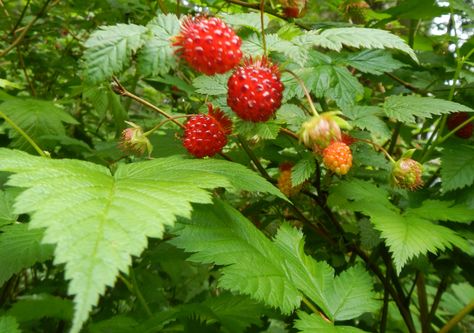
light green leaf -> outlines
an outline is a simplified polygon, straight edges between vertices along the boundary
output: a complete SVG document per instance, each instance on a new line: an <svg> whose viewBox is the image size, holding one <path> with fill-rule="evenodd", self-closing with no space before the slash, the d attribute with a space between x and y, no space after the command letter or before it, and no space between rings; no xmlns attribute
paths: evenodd
<svg viewBox="0 0 474 333"><path fill-rule="evenodd" d="M345 108L354 105L357 97L362 96L364 92L364 89L360 82L344 67L334 66L332 75L334 83L327 91L327 96L333 99L340 108Z"/></svg>
<svg viewBox="0 0 474 333"><path fill-rule="evenodd" d="M109 79L113 74L122 71L130 62L132 53L138 50L144 43L143 34L148 31L145 27L133 24L119 24L112 26L104 26L92 33L88 40L85 43L86 50L84 53L84 65L86 78L93 83L97 83Z"/></svg>
<svg viewBox="0 0 474 333"><path fill-rule="evenodd" d="M234 14L221 13L220 15L227 24L234 26L242 26L250 28L258 32L262 31L261 30L261 22L260 13L256 12L251 13L232 13ZM264 29L266 29L270 20L267 14L264 14Z"/></svg>
<svg viewBox="0 0 474 333"><path fill-rule="evenodd" d="M208 76L204 75L196 77L193 81L193 86L196 88L196 92L201 94L208 95L227 95L227 82L231 74L230 72L225 74L217 74L212 76Z"/></svg>
<svg viewBox="0 0 474 333"><path fill-rule="evenodd" d="M456 205L452 202L448 201L432 200L425 200L420 207L416 208L410 208L406 211L408 215L415 215L419 217L425 218L429 218L431 220L450 221L464 223L469 223L474 221L474 209L470 208L466 206Z"/></svg>
<svg viewBox="0 0 474 333"><path fill-rule="evenodd" d="M294 327L303 333L313 333L317 332L326 333L365 333L367 332L355 327L347 326L336 326L332 323L325 320L322 317L315 314L308 314L302 311L298 311L298 315L299 319L295 321Z"/></svg>
<svg viewBox="0 0 474 333"><path fill-rule="evenodd" d="M357 69L362 72L377 75L381 75L385 72L391 72L406 65L399 61L394 59L391 54L383 50L365 50L358 53L353 53L349 54L346 58L341 60L346 64L349 65Z"/></svg>
<svg viewBox="0 0 474 333"><path fill-rule="evenodd" d="M11 120L31 137L39 144L43 143L41 137L45 135L65 135L66 133L63 123L76 124L78 122L62 109L58 107L52 102L29 98L12 98L0 104L0 111L4 112ZM13 139L12 146L19 149L32 151L30 144L16 130L12 129L9 132L9 137Z"/></svg>
<svg viewBox="0 0 474 333"><path fill-rule="evenodd" d="M147 28L151 31L152 35L145 43L143 48L138 52L138 70L145 76L154 76L167 73L169 70L177 65L176 56L172 47L170 38L178 34L180 29L180 24L176 15L172 14L164 15L161 14L148 23Z"/></svg>
<svg viewBox="0 0 474 333"><path fill-rule="evenodd" d="M297 186L301 184L311 177L314 173L316 169L316 163L314 155L310 153L304 155L304 157L297 162L292 169L291 176L291 181L293 186Z"/></svg>
<svg viewBox="0 0 474 333"><path fill-rule="evenodd" d="M381 118L383 114L382 109L378 107L374 106L353 106L343 110L344 114L351 119L351 125L370 132L375 136L383 140L387 139L391 136L391 132L386 124Z"/></svg>
<svg viewBox="0 0 474 333"><path fill-rule="evenodd" d="M19 326L15 318L10 316L0 316L0 332L5 333L21 333Z"/></svg>
<svg viewBox="0 0 474 333"><path fill-rule="evenodd" d="M367 28L351 27L347 28L338 28L328 29L321 32L309 31L304 37L304 43L338 51L342 50L343 46L358 48L379 49L396 49L406 53L416 62L418 61L414 51L399 37L390 33L390 32L383 30Z"/></svg>
<svg viewBox="0 0 474 333"><path fill-rule="evenodd" d="M455 112L473 112L474 110L466 106L453 102L441 99L427 97L407 96L390 96L384 101L383 108L384 112L390 117L392 117L402 122L411 124L416 122L415 117L419 117L430 118L434 115L440 115Z"/></svg>
<svg viewBox="0 0 474 333"><path fill-rule="evenodd" d="M7 314L15 317L20 322L26 322L35 320L39 320L46 317L51 318L55 318L68 321L72 319L73 311L73 305L72 301L58 297L46 294L41 294L37 295L31 295L25 296L15 303L13 305L7 312Z"/></svg>
<svg viewBox="0 0 474 333"><path fill-rule="evenodd" d="M17 218L17 216L13 211L13 199L14 199L11 193L0 190L0 227L4 225L10 224L15 222ZM0 274L1 276L1 271Z"/></svg>
<svg viewBox="0 0 474 333"><path fill-rule="evenodd" d="M300 130L301 126L308 118L304 111L298 106L294 104L286 103L279 108L276 114L276 118L278 122L286 123L288 129L293 130L291 131L297 132Z"/></svg>
<svg viewBox="0 0 474 333"><path fill-rule="evenodd" d="M242 166L231 162L214 160L188 160L176 157L158 159L130 164L120 165L114 175L105 167L87 162L75 160L53 160L29 155L19 151L0 149L0 170L15 173L8 179L8 185L26 188L16 199L15 212L19 214L31 213L30 227L45 229L43 242L56 245L55 264L65 264L65 276L69 281L69 293L74 296L75 309L71 333L77 333L107 286L112 286L120 271L126 273L133 254L138 257L147 244L147 237L161 237L165 226L173 224L177 216L190 217L192 203L211 203L211 195L208 190L217 187L233 187L237 189L268 191L284 197L277 189L254 173Z"/></svg>
<svg viewBox="0 0 474 333"><path fill-rule="evenodd" d="M235 131L239 133L248 139L256 138L264 140L270 140L274 139L278 136L281 126L281 124L275 121L270 120L266 122L260 122L256 123L247 121L237 121L235 124Z"/></svg>
<svg viewBox="0 0 474 333"><path fill-rule="evenodd" d="M446 192L466 187L472 185L474 182L474 146L463 144L448 144L450 145L445 145L441 155L441 169L442 189Z"/></svg>
<svg viewBox="0 0 474 333"><path fill-rule="evenodd" d="M219 283L222 288L248 295L273 307L278 307L284 313L289 313L298 306L301 300L300 294L287 275L284 268L281 264L283 260L270 241L242 215L233 208L223 202L216 200L212 210L209 206L195 205L191 220L180 220L179 224L181 228L177 231L178 237L172 240L172 243L189 252L196 252L189 259L203 263L213 263L219 265L224 265Z"/></svg>
<svg viewBox="0 0 474 333"><path fill-rule="evenodd" d="M29 230L27 224L14 224L0 228L0 268L0 286L14 274L19 272L23 269L27 268L38 262L42 262L52 258L54 247L50 245L41 244L41 240L43 236L43 231L36 229Z"/></svg>

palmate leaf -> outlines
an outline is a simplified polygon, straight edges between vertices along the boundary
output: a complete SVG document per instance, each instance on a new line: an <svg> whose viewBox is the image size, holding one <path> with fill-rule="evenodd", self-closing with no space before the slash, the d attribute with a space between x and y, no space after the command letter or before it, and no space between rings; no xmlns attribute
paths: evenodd
<svg viewBox="0 0 474 333"><path fill-rule="evenodd" d="M442 189L447 192L450 191L463 188L472 185L474 182L474 148L472 145L460 144L445 144L441 156L441 169Z"/></svg>
<svg viewBox="0 0 474 333"><path fill-rule="evenodd" d="M110 78L115 73L119 72L130 63L131 55L143 45L145 40L142 35L148 31L146 27L133 24L118 24L113 26L104 26L99 30L94 31L85 43L86 50L84 54L84 59L85 75L87 80L93 83L97 83Z"/></svg>
<svg viewBox="0 0 474 333"><path fill-rule="evenodd" d="M399 61L394 59L389 52L382 50L364 50L358 53L352 53L343 58L342 62L353 67L362 72L377 75L381 75L385 72L391 72L404 66L406 66Z"/></svg>
<svg viewBox="0 0 474 333"><path fill-rule="evenodd" d="M120 271L126 273L133 254L138 256L147 245L147 237L161 237L165 226L173 224L177 216L189 217L192 208L190 203L211 203L211 194L206 190L221 186L239 189L267 191L284 197L275 187L244 167L227 161L203 160L188 160L177 157L159 159L119 166L114 175L105 167L87 162L75 160L53 160L29 155L19 151L0 149L0 171L13 172L8 181L8 185L26 188L16 199L15 213L31 213L30 228L45 228L43 242L56 245L55 264L65 264L65 276L69 281L69 293L74 296L75 309L71 333L77 333L107 286L112 286Z"/></svg>
<svg viewBox="0 0 474 333"><path fill-rule="evenodd" d="M364 333L367 332L354 327L346 326L336 326L332 323L327 321L320 316L313 314L308 314L299 310L298 315L299 319L296 320L294 327L303 333L312 333L316 332L333 333Z"/></svg>
<svg viewBox="0 0 474 333"><path fill-rule="evenodd" d="M14 224L0 228L0 286L14 274L22 270L31 266L37 262L42 262L51 258L54 250L53 246L41 243L43 236L43 231L38 229L28 230L28 224Z"/></svg>
<svg viewBox="0 0 474 333"><path fill-rule="evenodd" d="M65 135L66 131L63 123L77 124L76 120L66 112L57 106L52 102L29 98L11 98L0 104L0 110L8 116L11 120L31 137L39 144L43 143L42 137L48 135ZM9 137L13 139L12 146L24 150L32 150L30 144L25 140L23 136L13 129L9 131Z"/></svg>
<svg viewBox="0 0 474 333"><path fill-rule="evenodd" d="M5 333L21 333L19 326L15 318L10 316L0 316L0 332Z"/></svg>
<svg viewBox="0 0 474 333"><path fill-rule="evenodd" d="M462 111L467 112L473 112L474 110L461 104L441 99L427 97L407 96L390 96L384 101L383 108L384 112L389 116L401 122L410 124L416 121L415 117L419 117L430 118L434 115L439 115Z"/></svg>
<svg viewBox="0 0 474 333"><path fill-rule="evenodd" d="M343 46L358 48L379 49L397 49L407 54L416 62L418 62L415 52L399 37L390 33L390 32L383 30L368 28L348 27L350 28L338 28L328 29L321 32L310 31L303 36L298 37L301 43L313 45L337 51L342 50Z"/></svg>
<svg viewBox="0 0 474 333"><path fill-rule="evenodd" d="M377 304L373 299L374 295L371 289L371 282L368 273L359 267L350 269L335 277L333 268L323 262L318 262L304 253L304 242L302 233L286 224L282 225L272 243L262 233L237 211L223 202L216 200L214 206L195 205L191 220L180 220L177 231L178 237L172 240L172 243L190 252L195 252L189 260L205 263L212 263L224 266L219 284L222 288L248 295L273 307L277 307L284 313L288 313L298 306L303 294L320 307L331 319L338 320L351 319L376 308Z"/></svg>
<svg viewBox="0 0 474 333"><path fill-rule="evenodd" d="M146 76L154 76L167 73L170 69L175 67L177 63L175 54L171 44L171 37L177 35L180 29L180 24L176 15L172 14L166 15L159 15L154 19L148 23L147 27L153 35L147 39L144 46L138 53L138 68L141 73Z"/></svg>
<svg viewBox="0 0 474 333"><path fill-rule="evenodd" d="M376 229L381 232L381 237L385 239L393 258L397 270L399 273L408 260L418 255L430 252L435 253L456 246L465 251L469 248L467 241L453 230L435 223L439 218L439 214L420 216L420 210L409 208L403 213L388 201L388 192L369 182L355 179L347 182L342 182L332 188L328 201L331 206L338 207L364 213L369 216ZM427 202L428 207L433 203ZM425 210L422 205L421 211Z"/></svg>

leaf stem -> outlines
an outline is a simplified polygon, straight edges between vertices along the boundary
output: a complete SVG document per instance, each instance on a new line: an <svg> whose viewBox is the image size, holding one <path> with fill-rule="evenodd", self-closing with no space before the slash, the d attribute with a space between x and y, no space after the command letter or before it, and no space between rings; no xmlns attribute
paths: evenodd
<svg viewBox="0 0 474 333"><path fill-rule="evenodd" d="M15 130L26 140L30 143L32 147L36 150L39 155L43 157L49 157L37 144L28 134L24 131L12 120L5 114L1 111L0 112L0 117L1 117Z"/></svg>
<svg viewBox="0 0 474 333"><path fill-rule="evenodd" d="M149 108L159 113L170 121L171 121L183 129L185 128L184 125L177 121L170 115L164 111L147 101L137 96L129 91L125 88L123 86L116 77L113 77L113 79L114 83L112 87L114 91L115 92L120 95L128 97Z"/></svg>
<svg viewBox="0 0 474 333"><path fill-rule="evenodd" d="M319 115L316 109L315 108L314 104L308 90L307 89L304 83L293 71L286 69L282 72L286 72L293 76L299 84L303 90L306 97L310 106L310 108L314 116L318 116Z"/></svg>
<svg viewBox="0 0 474 333"><path fill-rule="evenodd" d="M455 326L467 315L472 311L474 310L474 300L468 304L452 318L448 322L447 324L440 329L439 333L446 333L452 329Z"/></svg>

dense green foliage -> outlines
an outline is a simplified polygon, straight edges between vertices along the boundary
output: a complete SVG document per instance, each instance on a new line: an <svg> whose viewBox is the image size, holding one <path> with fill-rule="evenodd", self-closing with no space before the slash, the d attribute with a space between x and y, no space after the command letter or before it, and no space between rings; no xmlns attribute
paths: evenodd
<svg viewBox="0 0 474 333"><path fill-rule="evenodd" d="M296 0L300 18L285 17L290 0L246 1L12 0L0 2L0 333L35 332L105 333L202 332L257 333L470 332L474 330L474 243L474 137L461 138L456 131L474 121L474 11L469 0L421 1ZM179 57L173 44L185 16L203 13L220 17L240 35L244 56L266 56L279 67L284 88L282 105L269 121L256 123L240 120L227 105L227 82L232 72L208 76L195 72ZM191 114L206 113L210 102L233 120L233 130L222 153L210 158L195 159L182 147L183 125ZM301 125L327 111L348 138L353 157L350 172L338 174L324 164L320 147L306 144ZM412 159L421 167L400 181L395 160ZM450 114L467 113L463 126L451 127ZM131 144L124 128L140 133Z"/></svg>

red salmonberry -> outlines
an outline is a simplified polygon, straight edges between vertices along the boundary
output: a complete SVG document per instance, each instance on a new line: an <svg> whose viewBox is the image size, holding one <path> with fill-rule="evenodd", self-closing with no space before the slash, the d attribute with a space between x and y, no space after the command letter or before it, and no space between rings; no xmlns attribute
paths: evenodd
<svg viewBox="0 0 474 333"><path fill-rule="evenodd" d="M209 113L206 115L202 114L191 117L185 124L185 130L183 144L190 154L196 157L201 158L207 156L212 156L220 152L227 143L227 135L230 134L232 123L230 119L226 117L222 111L218 108L214 109L209 105Z"/></svg>
<svg viewBox="0 0 474 333"><path fill-rule="evenodd" d="M241 119L254 122L258 122L267 121L276 111L281 106L282 94L284 88L280 78L280 73L277 66L271 63L267 58L254 59L250 58L245 60L244 64L236 69L228 81L228 89L227 104Z"/></svg>
<svg viewBox="0 0 474 333"><path fill-rule="evenodd" d="M236 34L233 29L227 26L220 18L199 16L197 17L188 17L184 19L180 33L174 37L174 45L178 47L177 52L195 70L208 75L227 72L236 66L240 61L242 57L241 47L241 40Z"/></svg>
<svg viewBox="0 0 474 333"><path fill-rule="evenodd" d="M466 112L458 112L449 115L447 121L447 126L450 131L454 129L466 121L470 118L470 114ZM455 132L455 135L461 138L466 139L470 138L473 134L474 126L473 122L470 122Z"/></svg>
<svg viewBox="0 0 474 333"><path fill-rule="evenodd" d="M337 174L342 175L346 175L352 166L352 153L349 147L345 143L338 141L333 142L323 150L323 162L326 167L330 170Z"/></svg>

